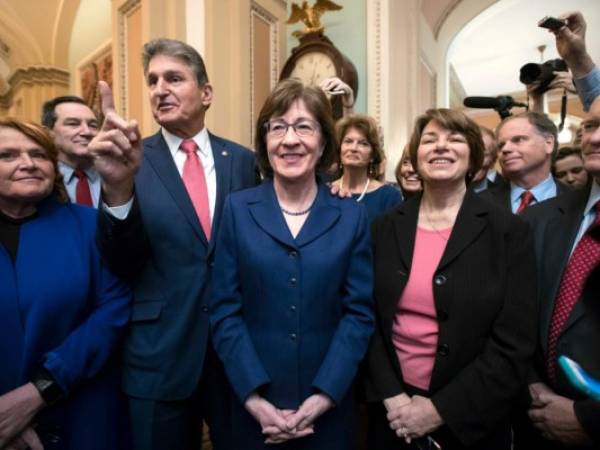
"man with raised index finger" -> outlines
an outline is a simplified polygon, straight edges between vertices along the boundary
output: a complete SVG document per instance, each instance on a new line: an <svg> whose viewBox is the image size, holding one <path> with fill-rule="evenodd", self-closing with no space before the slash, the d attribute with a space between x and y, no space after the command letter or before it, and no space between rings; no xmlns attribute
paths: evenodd
<svg viewBox="0 0 600 450"><path fill-rule="evenodd" d="M202 59L192 47L180 41L159 38L144 45L143 66L154 118L162 126L160 131L140 142L136 123L119 117L114 110L111 93L106 84L101 85L105 122L100 132L90 145L102 183L103 206L100 211L98 240L103 255L115 272L134 283L135 295L131 323L124 350L124 389L129 398L134 449L189 449L198 450L201 446L201 419L208 422L214 449L227 449L227 404L228 389L224 384L225 376L210 344L208 312L209 283L216 237L225 196L230 192L255 185L258 181L253 152L234 143L213 135L207 131L204 121L213 93Z"/></svg>

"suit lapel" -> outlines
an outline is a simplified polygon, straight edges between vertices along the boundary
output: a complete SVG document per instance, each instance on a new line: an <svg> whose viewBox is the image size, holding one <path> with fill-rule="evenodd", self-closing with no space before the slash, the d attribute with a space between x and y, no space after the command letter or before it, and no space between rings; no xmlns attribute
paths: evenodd
<svg viewBox="0 0 600 450"><path fill-rule="evenodd" d="M195 233L206 246L208 243L206 237L202 230L195 210L167 145L159 131L146 143L145 156L148 161L183 214L192 227Z"/></svg>
<svg viewBox="0 0 600 450"><path fill-rule="evenodd" d="M225 199L230 191L231 183L232 161L232 156L230 152L222 141L209 133L215 168L217 189L215 205L211 230L211 238L209 246L209 252L213 250L216 240L216 235L220 225L220 220Z"/></svg>
<svg viewBox="0 0 600 450"><path fill-rule="evenodd" d="M478 195L468 189L458 214L454 226L447 245L437 269L442 269L450 263L472 242L477 239L479 235L486 226L486 221L484 218L488 212L488 208L485 202L476 196Z"/></svg>
<svg viewBox="0 0 600 450"><path fill-rule="evenodd" d="M545 353L547 349L548 333L556 299L562 278L570 257L570 253L582 219L583 211L588 195L583 191L561 197L550 220L548 220L544 233L543 240L544 246L543 260L537 262L543 266L543 273L547 275L541 282L546 283L552 283L548 291L547 298L542 298L542 302L547 302L547 307L541 309L540 327L542 347ZM582 306L577 302L565 325L565 329L583 314Z"/></svg>
<svg viewBox="0 0 600 450"><path fill-rule="evenodd" d="M394 227L395 239L399 252L400 257L407 270L406 276L408 277L410 271L414 249L414 244L418 220L418 216L421 199L422 194L416 194L407 201L400 204L396 211L398 215L397 219L393 221Z"/></svg>
<svg viewBox="0 0 600 450"><path fill-rule="evenodd" d="M289 230L278 205L278 204L271 179L262 183L256 190L256 195L248 204L250 213L257 225L273 238L283 244L289 247L296 248L296 244Z"/></svg>
<svg viewBox="0 0 600 450"><path fill-rule="evenodd" d="M333 204L333 199L326 186L319 183L319 189L311 212L296 238L296 244L300 247L304 246L315 240L332 227L338 221L341 214L340 210L337 206Z"/></svg>

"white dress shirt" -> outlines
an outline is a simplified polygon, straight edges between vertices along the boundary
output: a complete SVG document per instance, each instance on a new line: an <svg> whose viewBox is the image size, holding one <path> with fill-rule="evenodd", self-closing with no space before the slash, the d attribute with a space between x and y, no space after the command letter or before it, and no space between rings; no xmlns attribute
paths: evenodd
<svg viewBox="0 0 600 450"><path fill-rule="evenodd" d="M76 169L59 160L58 165L59 170L63 177L63 182L70 200L72 203L76 203L76 188L78 180L74 173ZM100 196L101 186L101 180L99 175L92 166L84 171L89 185L93 204L93 205L97 209Z"/></svg>

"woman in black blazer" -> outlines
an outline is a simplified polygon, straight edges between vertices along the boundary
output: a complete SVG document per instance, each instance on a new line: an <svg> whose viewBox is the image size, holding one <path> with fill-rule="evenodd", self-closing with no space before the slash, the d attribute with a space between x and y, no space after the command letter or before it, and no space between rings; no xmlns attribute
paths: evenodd
<svg viewBox="0 0 600 450"><path fill-rule="evenodd" d="M370 448L379 450L407 448L480 449L510 449L508 413L517 394L524 384L534 349L536 330L536 281L532 234L528 225L520 219L477 197L466 187L482 164L484 146L478 126L463 113L446 109L427 110L417 121L409 146L411 161L423 180L424 191L375 221L372 229L375 264L375 299L378 325L367 358L367 398L370 402Z"/></svg>

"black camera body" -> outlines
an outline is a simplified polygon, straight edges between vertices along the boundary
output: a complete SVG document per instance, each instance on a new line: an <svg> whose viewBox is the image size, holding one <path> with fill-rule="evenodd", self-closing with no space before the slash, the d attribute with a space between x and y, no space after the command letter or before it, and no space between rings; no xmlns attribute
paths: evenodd
<svg viewBox="0 0 600 450"><path fill-rule="evenodd" d="M542 64L530 63L523 65L520 70L520 76L519 78L522 83L527 85L537 81L540 85L533 91L537 94L543 94L548 89L548 85L552 82L555 77L554 72L558 71L561 72L565 72L569 70L564 60L560 59L553 59L547 61Z"/></svg>

